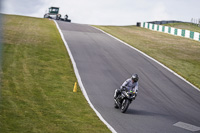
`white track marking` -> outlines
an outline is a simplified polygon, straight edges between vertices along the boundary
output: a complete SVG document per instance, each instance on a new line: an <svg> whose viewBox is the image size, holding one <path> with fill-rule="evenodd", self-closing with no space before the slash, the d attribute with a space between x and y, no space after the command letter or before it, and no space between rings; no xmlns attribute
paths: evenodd
<svg viewBox="0 0 200 133"><path fill-rule="evenodd" d="M107 33L104 31L98 28L91 26L92 27L104 33L117 40L122 43L135 50L142 54L150 59L154 61L169 71L184 81L190 85L197 90L200 91L200 89L199 88L195 86L191 83L185 79L181 76L179 75L175 72L163 64L153 58L141 51L135 48L129 44L125 42L124 42L121 40L115 37L108 33Z"/></svg>
<svg viewBox="0 0 200 133"><path fill-rule="evenodd" d="M64 38L63 34L56 21L54 20L55 23L58 29L62 39L64 43L70 57L73 65L74 71L78 81L80 87L82 92L90 106L95 112L96 114L100 119L113 133L117 133L111 125L106 121L105 120L101 115L94 107L91 102L88 96L84 86L83 85L81 78L79 74L79 72L77 68L76 63L73 57L73 55L72 55L68 45L65 39Z"/></svg>
<svg viewBox="0 0 200 133"><path fill-rule="evenodd" d="M196 132L194 131L199 131L200 129L200 127L195 126L187 123L182 122L178 122L174 124L174 126L185 129L191 131Z"/></svg>

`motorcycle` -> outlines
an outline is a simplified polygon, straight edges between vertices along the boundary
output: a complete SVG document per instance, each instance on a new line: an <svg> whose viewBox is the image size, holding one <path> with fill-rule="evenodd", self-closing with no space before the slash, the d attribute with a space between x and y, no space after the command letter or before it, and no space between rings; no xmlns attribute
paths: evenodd
<svg viewBox="0 0 200 133"><path fill-rule="evenodd" d="M126 112L129 106L134 99L135 99L136 95L133 91L129 90L131 91L126 91L126 89L122 91L120 96L119 94L116 99L114 98L115 103L114 101L114 107L118 109L119 107L121 111L123 113L125 113Z"/></svg>

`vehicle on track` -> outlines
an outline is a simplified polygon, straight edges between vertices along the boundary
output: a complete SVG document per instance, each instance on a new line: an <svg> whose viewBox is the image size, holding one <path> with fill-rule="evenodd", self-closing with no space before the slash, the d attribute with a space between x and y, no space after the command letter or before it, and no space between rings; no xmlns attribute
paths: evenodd
<svg viewBox="0 0 200 133"><path fill-rule="evenodd" d="M48 18L58 20L69 22L72 22L70 21L72 20L68 19L68 15L67 14L63 17L65 18L61 18L61 14L59 14L59 7L51 7L48 9L48 13L45 13L44 18Z"/></svg>
<svg viewBox="0 0 200 133"><path fill-rule="evenodd" d="M127 110L129 106L135 98L136 96L134 92L132 91L127 91L127 89L124 89L121 93L121 94L116 97L118 98L114 98L114 107L118 109L119 108L123 114L124 113L127 111Z"/></svg>

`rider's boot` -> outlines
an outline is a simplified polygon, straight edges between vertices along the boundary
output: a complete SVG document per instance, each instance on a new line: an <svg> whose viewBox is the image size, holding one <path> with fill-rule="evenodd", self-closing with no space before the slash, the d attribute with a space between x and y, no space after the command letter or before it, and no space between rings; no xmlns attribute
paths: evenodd
<svg viewBox="0 0 200 133"><path fill-rule="evenodd" d="M114 95L114 99L116 99L120 93L121 93L119 89L116 89Z"/></svg>

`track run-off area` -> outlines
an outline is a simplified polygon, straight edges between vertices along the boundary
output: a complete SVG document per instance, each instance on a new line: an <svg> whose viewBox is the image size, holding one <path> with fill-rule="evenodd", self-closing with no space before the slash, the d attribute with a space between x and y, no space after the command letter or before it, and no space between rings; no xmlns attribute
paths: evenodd
<svg viewBox="0 0 200 133"><path fill-rule="evenodd" d="M80 86L85 92L87 99L100 118L113 132L124 133L153 133L157 132L168 133L183 133L196 132L200 131L200 92L196 89L158 63L149 58L140 52L111 37L103 32L88 25L69 23L58 21L56 22L64 39L67 43L68 51L70 51L76 66L74 67L80 77L77 77ZM137 98L132 103L125 114L121 114L120 110L114 108L114 102L113 97L115 89L121 87L119 86L134 73L136 73L140 76L139 83L139 89Z"/></svg>

